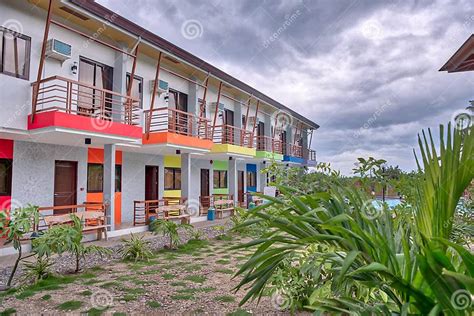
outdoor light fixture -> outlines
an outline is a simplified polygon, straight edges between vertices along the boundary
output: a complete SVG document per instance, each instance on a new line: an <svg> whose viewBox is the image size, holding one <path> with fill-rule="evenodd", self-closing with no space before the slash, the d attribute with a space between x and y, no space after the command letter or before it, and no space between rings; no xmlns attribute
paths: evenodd
<svg viewBox="0 0 474 316"><path fill-rule="evenodd" d="M213 164L213 160L210 160L210 164L212 165Z"/></svg>
<svg viewBox="0 0 474 316"><path fill-rule="evenodd" d="M85 138L85 145L91 145L92 141L91 142L91 138Z"/></svg>
<svg viewBox="0 0 474 316"><path fill-rule="evenodd" d="M230 162L232 159L233 161L233 157L229 157Z"/></svg>
<svg viewBox="0 0 474 316"><path fill-rule="evenodd" d="M71 73L74 75L76 75L78 70L78 63L75 61L74 61L71 67Z"/></svg>
<svg viewBox="0 0 474 316"><path fill-rule="evenodd" d="M263 161L263 165L267 164L266 163L266 161Z"/></svg>
<svg viewBox="0 0 474 316"><path fill-rule="evenodd" d="M176 154L179 155L181 154L181 151L180 150L176 150Z"/></svg>

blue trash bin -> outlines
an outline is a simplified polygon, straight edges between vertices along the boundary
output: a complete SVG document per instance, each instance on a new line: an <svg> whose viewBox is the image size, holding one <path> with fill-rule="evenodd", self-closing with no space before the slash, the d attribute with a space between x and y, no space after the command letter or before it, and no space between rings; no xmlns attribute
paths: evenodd
<svg viewBox="0 0 474 316"><path fill-rule="evenodd" d="M207 216L207 220L210 221L214 221L215 217L215 209L213 208L209 208L208 211Z"/></svg>

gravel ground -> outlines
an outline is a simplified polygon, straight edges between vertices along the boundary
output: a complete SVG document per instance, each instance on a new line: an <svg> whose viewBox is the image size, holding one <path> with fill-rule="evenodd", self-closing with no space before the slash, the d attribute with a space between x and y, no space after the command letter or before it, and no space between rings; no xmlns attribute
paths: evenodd
<svg viewBox="0 0 474 316"><path fill-rule="evenodd" d="M151 246L157 254L149 263L135 264L124 262L120 259L118 252L121 246L117 245L111 247L113 254L107 257L89 255L82 264L85 271L71 282L52 290L35 292L25 298L10 296L0 299L0 312L9 310L20 315L49 315L66 313L70 314L109 315L138 315L147 314L170 315L224 315L238 311L243 316L245 312L261 315L277 315L290 314L276 308L271 297L263 297L258 305L254 302L245 304L240 310L238 303L245 294L245 290L235 293L231 290L238 284L240 278L231 279L233 275L251 253L244 250L232 250L228 248L246 240L236 235L229 241L217 240L213 237L221 233L210 227L201 229L209 241L209 245L191 253L184 253L177 251L162 251L165 239L146 233L145 235ZM54 271L64 275L74 269L73 257L67 255L55 258ZM78 306L61 309L59 305L69 301L75 301ZM10 268L3 268L0 273L2 282L6 280ZM187 240L185 235L183 242Z"/></svg>

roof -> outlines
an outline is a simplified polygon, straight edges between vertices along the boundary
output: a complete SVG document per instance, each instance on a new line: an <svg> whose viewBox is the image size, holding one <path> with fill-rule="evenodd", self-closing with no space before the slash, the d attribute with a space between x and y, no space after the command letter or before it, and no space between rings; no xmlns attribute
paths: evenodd
<svg viewBox="0 0 474 316"><path fill-rule="evenodd" d="M314 129L318 129L319 125L310 120L298 113L266 95L205 61L168 41L121 16L92 0L68 0L72 3L78 6L92 14L109 21L113 24L155 45L164 51L181 59L192 65L197 67L224 81L269 104L283 111L287 112L302 122ZM115 16L111 20L110 16Z"/></svg>
<svg viewBox="0 0 474 316"><path fill-rule="evenodd" d="M468 71L474 71L474 34L472 34L461 46L445 64L443 65L439 71L457 72Z"/></svg>

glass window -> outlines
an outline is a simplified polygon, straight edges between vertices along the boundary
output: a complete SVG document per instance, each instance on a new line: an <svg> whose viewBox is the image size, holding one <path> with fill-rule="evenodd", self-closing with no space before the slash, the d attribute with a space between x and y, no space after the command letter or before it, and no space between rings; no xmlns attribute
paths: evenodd
<svg viewBox="0 0 474 316"><path fill-rule="evenodd" d="M116 165L115 172L115 192L121 192L122 190L121 186L122 184L122 166L120 165Z"/></svg>
<svg viewBox="0 0 474 316"><path fill-rule="evenodd" d="M103 165L94 163L88 163L87 187L87 193L102 193L103 191L104 174ZM115 170L115 192L121 192L122 178L122 170L121 165L116 165Z"/></svg>
<svg viewBox="0 0 474 316"><path fill-rule="evenodd" d="M0 27L0 72L15 77L28 80L29 78L30 56L31 38L29 37L3 27Z"/></svg>
<svg viewBox="0 0 474 316"><path fill-rule="evenodd" d="M256 172L252 171L248 171L247 174L247 186L250 187L256 187Z"/></svg>
<svg viewBox="0 0 474 316"><path fill-rule="evenodd" d="M165 172L164 177L165 175L164 184L164 189L167 190L180 190L181 188L181 169L179 168L165 168Z"/></svg>
<svg viewBox="0 0 474 316"><path fill-rule="evenodd" d="M87 187L87 192L92 193L96 193L103 192L103 165L101 164L92 164L91 162L88 166Z"/></svg>
<svg viewBox="0 0 474 316"><path fill-rule="evenodd" d="M12 160L8 159L0 159L0 196L10 196L11 194L12 169Z"/></svg>
<svg viewBox="0 0 474 316"><path fill-rule="evenodd" d="M131 96L135 99L138 99L140 102L140 108L142 108L143 100L143 78L135 75L134 77L133 84L131 92ZM127 73L126 82L126 86L128 87L130 80L131 74Z"/></svg>
<svg viewBox="0 0 474 316"><path fill-rule="evenodd" d="M214 188L227 188L227 171L215 170L213 175L214 183Z"/></svg>

